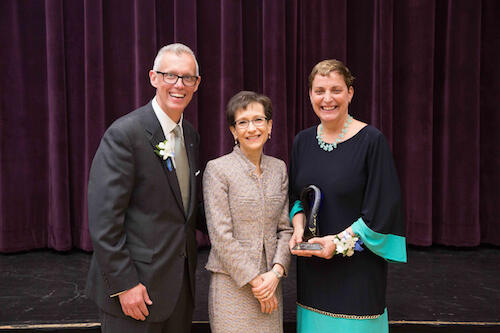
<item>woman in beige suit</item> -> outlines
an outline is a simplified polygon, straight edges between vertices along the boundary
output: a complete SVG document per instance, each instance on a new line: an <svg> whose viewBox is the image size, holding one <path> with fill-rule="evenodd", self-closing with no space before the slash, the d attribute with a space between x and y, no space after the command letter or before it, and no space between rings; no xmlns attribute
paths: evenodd
<svg viewBox="0 0 500 333"><path fill-rule="evenodd" d="M212 333L237 332L283 332L282 317L282 295L280 278L286 274L290 261L290 254L288 244L292 231L289 225L288 208L288 180L285 162L263 154L263 144L271 137L272 121L272 111L271 102L268 97L252 92L242 91L231 98L227 107L227 119L235 141L235 146L232 152L209 162L204 173L203 184L204 200L209 234L212 246L206 268L212 272L209 293L209 315Z"/></svg>

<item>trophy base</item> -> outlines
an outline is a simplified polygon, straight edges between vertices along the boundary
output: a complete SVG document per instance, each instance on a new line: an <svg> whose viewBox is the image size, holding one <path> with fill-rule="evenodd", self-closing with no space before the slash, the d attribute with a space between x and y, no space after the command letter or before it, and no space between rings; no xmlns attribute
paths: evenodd
<svg viewBox="0 0 500 333"><path fill-rule="evenodd" d="M298 243L291 249L294 250L322 250L322 248L320 244L314 243L310 243L304 242L302 243Z"/></svg>

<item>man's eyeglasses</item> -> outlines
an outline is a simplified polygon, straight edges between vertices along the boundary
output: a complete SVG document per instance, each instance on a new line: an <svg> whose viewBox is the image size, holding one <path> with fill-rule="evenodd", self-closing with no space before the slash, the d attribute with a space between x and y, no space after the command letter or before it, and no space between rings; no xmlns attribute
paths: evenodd
<svg viewBox="0 0 500 333"><path fill-rule="evenodd" d="M190 87L195 85L199 77L199 76L184 75L184 76L173 74L175 73L170 73L158 71L154 71L159 74L162 74L163 78L163 81L168 84L176 84L179 78L180 79L181 79L183 84L186 86Z"/></svg>
<svg viewBox="0 0 500 333"><path fill-rule="evenodd" d="M255 127L263 127L265 124L267 120L267 118L265 117L261 117L251 120L239 120L234 122L234 125L239 128L241 129L245 129L248 128L250 123L253 123Z"/></svg>

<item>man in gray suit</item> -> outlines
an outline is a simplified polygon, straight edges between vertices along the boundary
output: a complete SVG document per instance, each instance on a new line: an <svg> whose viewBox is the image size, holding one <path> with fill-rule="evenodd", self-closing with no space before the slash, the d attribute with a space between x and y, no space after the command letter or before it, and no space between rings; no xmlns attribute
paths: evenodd
<svg viewBox="0 0 500 333"><path fill-rule="evenodd" d="M182 44L170 44L159 51L149 75L151 84L156 88L156 95L148 104L116 120L106 131L93 160L88 187L88 203L89 227L94 249L85 292L99 306L102 332L190 332L194 302L194 287L197 250L195 232L197 213L197 191L200 175L198 163L199 135L183 117L183 113L198 88L201 79L197 62L192 50Z"/></svg>

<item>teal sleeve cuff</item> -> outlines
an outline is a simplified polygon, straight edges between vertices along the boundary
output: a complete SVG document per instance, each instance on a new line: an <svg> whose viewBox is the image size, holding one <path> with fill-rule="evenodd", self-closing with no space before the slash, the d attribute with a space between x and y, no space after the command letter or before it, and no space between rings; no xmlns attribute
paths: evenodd
<svg viewBox="0 0 500 333"><path fill-rule="evenodd" d="M389 261L406 263L407 261L406 244L405 237L389 234L383 234L372 231L365 223L361 217L355 222L353 223L352 228L353 232L359 236L366 246L371 251Z"/></svg>
<svg viewBox="0 0 500 333"><path fill-rule="evenodd" d="M303 211L303 209L302 204L300 200L296 200L291 210L289 216L290 214L290 224L292 224L292 222L293 216L299 212Z"/></svg>

